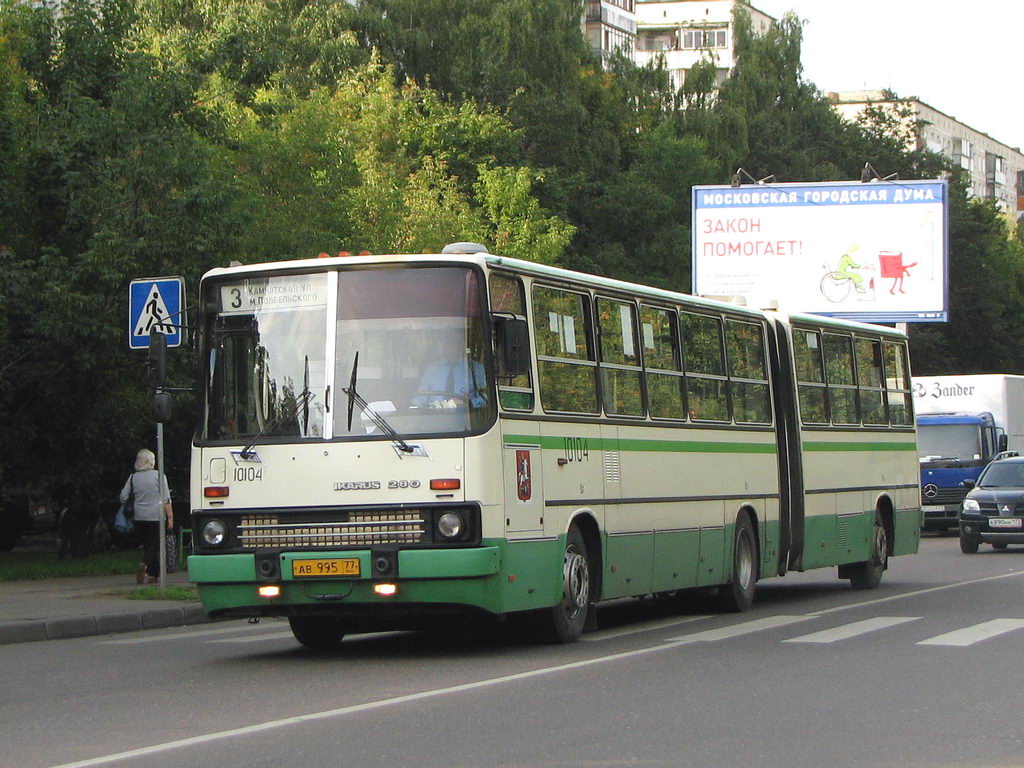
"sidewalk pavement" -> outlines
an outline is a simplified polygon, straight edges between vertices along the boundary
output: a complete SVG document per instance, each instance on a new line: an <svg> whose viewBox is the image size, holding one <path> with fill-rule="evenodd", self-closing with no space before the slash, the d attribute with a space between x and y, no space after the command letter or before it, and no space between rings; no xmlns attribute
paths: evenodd
<svg viewBox="0 0 1024 768"><path fill-rule="evenodd" d="M16 581L0 581L0 644L104 634L210 622L200 603L175 600L149 600L129 599L126 595L137 586L132 574L127 575ZM165 585L170 586L189 584L187 572L183 570L166 576Z"/></svg>

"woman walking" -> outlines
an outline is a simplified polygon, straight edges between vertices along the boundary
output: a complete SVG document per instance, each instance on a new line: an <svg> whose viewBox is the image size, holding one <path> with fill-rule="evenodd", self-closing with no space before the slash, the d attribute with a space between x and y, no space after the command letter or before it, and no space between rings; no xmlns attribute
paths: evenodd
<svg viewBox="0 0 1024 768"><path fill-rule="evenodd" d="M136 579L138 583L156 583L159 577L160 529L159 521L161 513L166 515L166 528L169 532L174 526L173 513L166 476L163 477L162 488L158 488L160 475L155 468L155 456L153 452L145 448L138 451L135 463L135 472L129 477L120 494L121 504L126 503L130 497L134 499L134 524L143 545L143 561L139 565Z"/></svg>

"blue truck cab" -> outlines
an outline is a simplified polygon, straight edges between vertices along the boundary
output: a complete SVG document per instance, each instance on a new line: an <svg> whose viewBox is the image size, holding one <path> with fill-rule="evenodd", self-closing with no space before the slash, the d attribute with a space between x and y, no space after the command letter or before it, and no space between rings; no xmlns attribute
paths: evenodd
<svg viewBox="0 0 1024 768"><path fill-rule="evenodd" d="M980 472L992 459L995 454L1006 449L1007 437L1003 428L998 426L992 412L950 412L918 414L917 419L922 502L925 530L944 530L957 526L958 512L968 490L963 484L964 480L977 481Z"/></svg>

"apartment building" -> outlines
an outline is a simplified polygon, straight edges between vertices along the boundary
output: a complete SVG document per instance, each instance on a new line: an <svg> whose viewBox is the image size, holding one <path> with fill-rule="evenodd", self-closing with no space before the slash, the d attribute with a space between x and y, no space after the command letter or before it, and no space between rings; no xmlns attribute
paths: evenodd
<svg viewBox="0 0 1024 768"><path fill-rule="evenodd" d="M604 58L617 51L628 57L633 55L637 30L637 24L635 6L637 0L585 0L583 16L581 23L583 34L592 51L600 54Z"/></svg>
<svg viewBox="0 0 1024 768"><path fill-rule="evenodd" d="M718 84L723 83L735 61L733 15L736 6L743 6L749 14L755 33L761 34L768 30L776 20L742 0L636 0L637 31L635 60L638 65L645 65L662 56L675 88L679 88L685 80L686 72L701 60L711 60L716 64Z"/></svg>
<svg viewBox="0 0 1024 768"><path fill-rule="evenodd" d="M976 197L994 200L1003 211L1017 219L1024 217L1024 155L1018 147L1011 147L967 125L914 97L902 98L897 101L889 99L884 91L829 92L828 97L838 112L848 119L854 120L869 106L880 107L895 112L900 107L909 108L909 114L904 118L913 137L907 149L925 149L947 156L971 174L971 194Z"/></svg>

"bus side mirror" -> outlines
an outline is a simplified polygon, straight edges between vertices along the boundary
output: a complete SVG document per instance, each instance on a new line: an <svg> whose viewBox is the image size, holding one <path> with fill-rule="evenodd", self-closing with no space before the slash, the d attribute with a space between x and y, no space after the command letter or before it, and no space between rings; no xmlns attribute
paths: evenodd
<svg viewBox="0 0 1024 768"><path fill-rule="evenodd" d="M172 409L172 397L169 392L157 391L151 396L150 403L151 414L155 422L160 423L165 423L170 420Z"/></svg>
<svg viewBox="0 0 1024 768"><path fill-rule="evenodd" d="M1001 452L1007 450L1008 446L1008 437L1006 433L1001 433L998 438L998 450Z"/></svg>
<svg viewBox="0 0 1024 768"><path fill-rule="evenodd" d="M512 378L529 373L530 368L530 354L528 325L525 319L510 317L495 317L495 323L498 357L498 376Z"/></svg>

